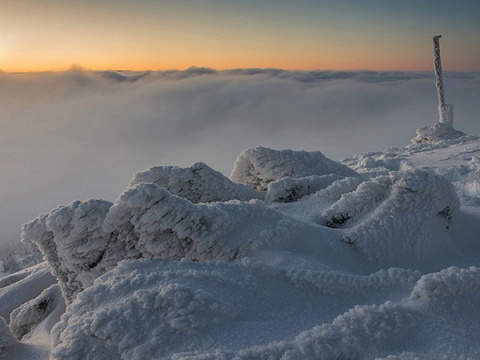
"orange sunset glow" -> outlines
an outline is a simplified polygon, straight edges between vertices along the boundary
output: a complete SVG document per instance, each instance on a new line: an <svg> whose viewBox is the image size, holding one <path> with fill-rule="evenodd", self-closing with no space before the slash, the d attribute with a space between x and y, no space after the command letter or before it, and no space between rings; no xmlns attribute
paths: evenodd
<svg viewBox="0 0 480 360"><path fill-rule="evenodd" d="M406 2L391 2L367 1L368 6L361 6L353 1L340 4L330 1L301 1L294 5L269 1L259 4L247 2L243 4L215 1L188 2L158 1L106 1L64 2L53 0L38 2L31 0L19 2L8 0L3 4L4 19L0 25L0 69L10 72L64 70L76 64L88 69L125 69L136 70L183 69L194 65L220 69L235 68L261 68L354 70L359 69L386 70L429 70L431 66L431 37L439 32L444 34L444 61L446 69L452 71L480 71L480 49L471 44L478 42L479 26L467 0L455 8L459 15L447 7L421 5L411 9Z"/></svg>

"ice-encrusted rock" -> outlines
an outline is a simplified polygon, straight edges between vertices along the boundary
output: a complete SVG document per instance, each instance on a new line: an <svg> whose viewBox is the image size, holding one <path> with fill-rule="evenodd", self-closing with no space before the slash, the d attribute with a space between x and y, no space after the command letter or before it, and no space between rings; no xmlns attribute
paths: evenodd
<svg viewBox="0 0 480 360"><path fill-rule="evenodd" d="M208 203L218 201L238 200L247 201L253 199L261 199L265 196L263 192L257 191L247 185L235 183L230 180L221 173L216 171L203 163L199 162L194 164L188 168L183 168L175 166L157 166L135 174L129 185L131 187L142 182L150 182L162 186L172 194L185 198L194 203Z"/></svg>
<svg viewBox="0 0 480 360"><path fill-rule="evenodd" d="M252 249L286 236L295 226L299 232L306 226L304 222L286 216L259 200L243 201L229 199L241 198L247 200L261 193L245 185L235 184L204 164L198 163L189 168L169 167L155 167L136 175L125 192L113 203L101 200L77 201L40 216L24 226L22 235L24 240L36 243L49 262L67 301L71 302L80 291L92 285L96 278L115 267L120 260L159 257L170 259L210 260L215 259L232 260L249 254ZM366 181L353 170L325 158L320 152L279 151L263 148L245 150L238 159L234 170L245 182L267 188L266 202L294 202L303 197L314 194L310 201L317 199L324 204L322 210L310 217L313 221L332 228L340 228L343 240L368 257L370 261L381 265L398 266L408 259L419 259L449 246L443 235L429 233L450 227L459 209L459 200L451 184L442 177L419 170L400 171ZM300 176L309 173L330 172L325 175ZM431 222L440 219L440 226ZM280 235L281 229L290 228Z"/></svg>
<svg viewBox="0 0 480 360"><path fill-rule="evenodd" d="M224 259L230 260L247 255L251 248L261 246L262 241L271 241L277 237L277 232L290 233L286 228L293 229L283 215L268 207L261 201L242 202L234 201L224 203L194 204L187 200L173 195L163 188L153 183L139 183L125 191L114 204L100 200L89 200L83 203L77 201L67 206L63 206L40 216L24 226L22 234L24 241L31 241L37 244L51 265L54 274L57 278L67 302L71 302L78 293L93 284L94 279L116 266L119 261L126 259L160 257L179 260L184 258L198 260ZM248 226L256 230L245 236L245 230Z"/></svg>
<svg viewBox="0 0 480 360"><path fill-rule="evenodd" d="M315 175L338 175L346 177L355 177L362 178L358 173L344 165L338 163L325 157L322 153L317 151L311 152L287 150L276 150L263 147L256 147L244 151L237 157L230 178L234 182L246 184L250 185L259 190L266 190L269 183L286 177L299 178Z"/></svg>
<svg viewBox="0 0 480 360"><path fill-rule="evenodd" d="M102 226L106 215L112 205L110 202L101 200L89 200L85 202L76 201L69 205L59 207L48 213L42 214L22 227L22 237L23 241L35 243L38 247L52 268L52 272L59 282L66 300L71 301L75 294L92 284L94 279L100 274L97 266L102 259L108 245L112 238L111 234L103 231Z"/></svg>

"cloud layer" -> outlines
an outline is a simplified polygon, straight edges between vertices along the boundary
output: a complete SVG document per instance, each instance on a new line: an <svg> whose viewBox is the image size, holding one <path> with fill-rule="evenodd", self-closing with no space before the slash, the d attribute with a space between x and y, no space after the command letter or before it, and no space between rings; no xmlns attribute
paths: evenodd
<svg viewBox="0 0 480 360"><path fill-rule="evenodd" d="M0 165L2 169L0 201L0 240L19 236L21 224L57 205L94 197L114 200L135 173L155 165L171 165L188 166L195 162L202 161L229 176L236 156L244 149L256 146L289 149L319 150L328 157L337 159L357 153L407 145L418 127L438 121L433 73L384 72L286 71L276 69L240 69L223 71L201 68L191 68L184 71L144 72L89 72L75 69L62 73L14 74L0 73ZM455 127L467 133L478 134L478 99L480 95L480 73L452 73L445 76L446 102L455 104Z"/></svg>

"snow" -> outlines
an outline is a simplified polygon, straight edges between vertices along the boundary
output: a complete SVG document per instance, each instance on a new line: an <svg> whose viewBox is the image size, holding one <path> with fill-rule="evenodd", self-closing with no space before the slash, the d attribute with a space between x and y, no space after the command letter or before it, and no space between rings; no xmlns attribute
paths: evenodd
<svg viewBox="0 0 480 360"><path fill-rule="evenodd" d="M237 157L230 180L201 162L188 167L156 166L137 174L115 202L93 199L61 206L38 216L23 227L22 240L35 243L49 262L0 278L0 359L285 359L480 359L478 336L480 329L480 137L462 135L437 138L379 152L354 155L338 164L319 152L276 150L260 147L246 150Z"/></svg>

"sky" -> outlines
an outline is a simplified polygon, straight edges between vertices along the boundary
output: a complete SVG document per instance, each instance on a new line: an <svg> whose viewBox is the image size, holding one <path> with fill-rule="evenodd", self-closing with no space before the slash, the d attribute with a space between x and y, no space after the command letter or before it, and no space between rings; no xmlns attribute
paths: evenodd
<svg viewBox="0 0 480 360"><path fill-rule="evenodd" d="M274 68L308 70L318 69L349 70L430 70L432 65L431 52L433 35L442 34L442 60L444 69L451 71L480 71L480 7L477 0L341 0L94 0L1 0L0 31L0 69L7 72L66 70L73 65L95 70L115 69L146 70L185 69L192 66L220 69L243 68Z"/></svg>

